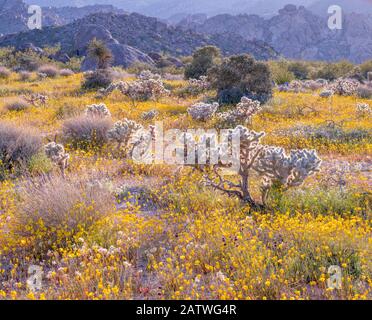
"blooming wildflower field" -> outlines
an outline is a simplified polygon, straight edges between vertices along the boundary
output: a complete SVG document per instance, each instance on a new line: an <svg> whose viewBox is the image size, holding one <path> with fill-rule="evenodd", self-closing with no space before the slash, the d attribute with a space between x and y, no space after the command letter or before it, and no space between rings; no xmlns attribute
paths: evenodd
<svg viewBox="0 0 372 320"><path fill-rule="evenodd" d="M273 96L250 121L249 128L258 132L266 131L261 143L281 147L288 151L292 149L315 149L322 160L321 169L299 186L280 192L272 192L264 209L255 207L206 184L201 172L192 168L158 164L138 164L120 154L120 147L104 139L98 143L82 144L73 139L64 141L66 135L75 133L76 120L90 113L105 113L99 126L105 128L120 120L129 119L147 128L156 121L163 121L165 129L209 128L222 127L220 118L215 115L217 104L198 118L198 111L205 107L199 101L213 101L214 93L207 90L186 97L178 93L188 86L187 80L163 80L167 93L155 101L136 101L117 90L111 92L81 91L82 73L53 78L45 77L22 82L15 72L8 77L0 80L0 121L3 126L14 126L23 132L14 147L23 139L39 138L43 146L51 142L47 154L36 153L16 172L5 165L6 159L0 158L0 299L293 299L371 299L372 272L371 203L371 115L366 106L371 104L371 100L335 94L327 97L320 97L321 89L303 91L283 91L275 89ZM329 286L330 266L340 266L342 285L336 288ZM30 266L37 266L41 275L40 290L30 290ZM261 184L253 177L250 181L252 197L259 200ZM121 129L136 125L118 122L110 134L114 141ZM25 96L26 104L14 103L20 96ZM128 74L124 80L131 84L136 77ZM89 126L90 122L80 120L81 127ZM64 149L55 149L63 141Z"/></svg>

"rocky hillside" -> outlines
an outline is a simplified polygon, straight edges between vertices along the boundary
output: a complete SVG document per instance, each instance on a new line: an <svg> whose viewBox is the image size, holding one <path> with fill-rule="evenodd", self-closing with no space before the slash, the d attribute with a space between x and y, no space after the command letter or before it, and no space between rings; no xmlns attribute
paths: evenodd
<svg viewBox="0 0 372 320"><path fill-rule="evenodd" d="M178 25L184 29L206 34L222 34L229 33L236 34L247 40L260 40L267 43L284 56L288 58L311 60L319 60L334 61L345 59L358 63L372 58L372 15L365 15L353 13L344 15L343 30L329 30L327 23L327 18L316 15L302 6L287 5L279 11L277 15L269 19L265 19L256 15L240 15L236 16L225 14L206 19L188 17Z"/></svg>
<svg viewBox="0 0 372 320"><path fill-rule="evenodd" d="M121 13L125 13L124 10L118 9L111 5L91 5L77 8L75 7L61 7L57 8L53 7L43 7L42 10L43 17L42 18L42 23L43 27L50 26L58 26L67 24L91 14L101 12L105 13L110 12ZM27 23L29 15L28 14L28 6L21 0L0 0L0 34L6 35L24 31L28 31Z"/></svg>
<svg viewBox="0 0 372 320"><path fill-rule="evenodd" d="M210 44L218 46L226 54L250 53L257 59L272 59L278 57L278 54L269 46L262 41L252 40L248 40L238 34L231 33L227 32L223 34L203 35L193 31L183 30L177 27L169 26L155 18L151 18L138 14L126 14L98 13L83 18L66 25L57 27L47 27L42 30L35 30L12 35L8 35L0 38L0 46L13 46L17 48L21 48L27 43L31 43L39 47L61 44L62 52L71 55L75 54L78 49L81 54L79 31L87 26L99 26L106 30L111 36L121 44L130 46L140 50L145 53L158 52L166 53L174 56L189 55L198 47ZM93 31L91 37L95 37L99 39L101 32L95 35Z"/></svg>

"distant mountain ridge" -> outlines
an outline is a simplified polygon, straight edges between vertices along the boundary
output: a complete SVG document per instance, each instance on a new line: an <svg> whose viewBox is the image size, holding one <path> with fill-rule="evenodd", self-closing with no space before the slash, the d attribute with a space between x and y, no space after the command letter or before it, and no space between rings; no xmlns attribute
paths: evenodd
<svg viewBox="0 0 372 320"><path fill-rule="evenodd" d="M67 24L90 14L101 12L106 13L108 12L125 13L123 9L118 9L111 5L90 5L78 8L74 7L61 7L57 8L53 7L42 7L42 23L43 27L50 26L58 26ZM0 34L10 34L24 31L28 31L27 22L29 17L28 10L28 6L21 0L0 0Z"/></svg>
<svg viewBox="0 0 372 320"><path fill-rule="evenodd" d="M0 38L0 46L12 46L18 48L22 48L26 44L31 43L37 47L50 46L60 44L62 53L66 53L73 56L78 48L79 41L75 38L80 29L88 25L99 26L103 28L115 39L121 44L130 46L140 50L145 53L166 53L173 56L190 55L196 48L207 45L215 45L219 47L224 54L228 55L244 53L250 53L257 59L274 59L278 57L278 53L262 41L250 40L246 40L238 34L229 33L209 35L205 35L175 27L169 26L155 18L148 17L134 13L130 14L96 13L77 20L72 23L66 25L54 27L46 27L41 30L36 30L9 35ZM99 38L99 34L95 37Z"/></svg>
<svg viewBox="0 0 372 320"><path fill-rule="evenodd" d="M215 16L208 19L193 19L192 16L181 21L178 26L185 30L192 30L196 32L207 34L218 34L229 33L238 34L246 40L259 40L267 43L285 57L294 59L315 60L336 61L344 59L359 63L372 58L372 15L353 14L343 14L343 25L342 30L329 30L328 25L328 18L316 15L302 6L287 5L276 15L268 20L256 15L243 14L235 16L227 14Z"/></svg>

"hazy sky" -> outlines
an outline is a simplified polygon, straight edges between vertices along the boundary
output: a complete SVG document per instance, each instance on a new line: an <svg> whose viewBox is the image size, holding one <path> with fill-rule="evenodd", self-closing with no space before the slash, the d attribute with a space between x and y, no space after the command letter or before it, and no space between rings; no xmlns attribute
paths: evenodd
<svg viewBox="0 0 372 320"><path fill-rule="evenodd" d="M32 4L38 4L42 6L81 6L95 4L110 4L128 11L134 11L148 15L166 18L172 15L180 13L206 13L209 15L213 15L221 13L254 13L262 15L269 15L277 13L278 10L288 3L305 6L311 8L316 12L326 14L329 5L338 4L347 11L354 11L364 13L372 13L372 0L25 0L25 2Z"/></svg>

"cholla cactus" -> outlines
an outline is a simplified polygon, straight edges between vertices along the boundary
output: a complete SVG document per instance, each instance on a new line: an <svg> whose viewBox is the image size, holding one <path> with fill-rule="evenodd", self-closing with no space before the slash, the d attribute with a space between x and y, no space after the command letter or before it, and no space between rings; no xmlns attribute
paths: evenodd
<svg viewBox="0 0 372 320"><path fill-rule="evenodd" d="M112 129L108 131L107 135L109 139L110 140L116 142L118 146L118 150L120 150L123 145L127 150L130 140L132 138L133 134L137 132L139 130L143 129L142 125L139 124L134 121L126 119L122 120L124 121L117 121L114 125Z"/></svg>
<svg viewBox="0 0 372 320"><path fill-rule="evenodd" d="M369 116L372 114L372 111L369 105L370 104L364 103L357 103L356 108L357 115L360 117Z"/></svg>
<svg viewBox="0 0 372 320"><path fill-rule="evenodd" d="M165 95L169 95L170 92L165 88L163 82L159 79L155 79L151 79L141 80L130 82L125 82L121 81L119 82L113 83L105 89L98 90L98 97L106 96L117 90L122 94L129 97L135 106L135 101L146 101L151 99L156 100Z"/></svg>
<svg viewBox="0 0 372 320"><path fill-rule="evenodd" d="M206 91L210 88L210 82L209 84L208 79L206 76L202 76L198 79L189 79L188 81L188 85L187 90L190 94L195 95L197 95Z"/></svg>
<svg viewBox="0 0 372 320"><path fill-rule="evenodd" d="M360 84L356 80L348 79L338 79L330 85L329 88L331 90L336 94L342 95L345 96L355 95Z"/></svg>
<svg viewBox="0 0 372 320"><path fill-rule="evenodd" d="M95 104L88 106L87 107L85 111L86 116L95 117L105 118L106 117L111 117L111 114L109 110L105 104L101 103L102 104Z"/></svg>
<svg viewBox="0 0 372 320"><path fill-rule="evenodd" d="M157 115L158 117L159 113L156 109L154 109L147 112L144 112L141 116L142 119L146 121L153 120Z"/></svg>
<svg viewBox="0 0 372 320"><path fill-rule="evenodd" d="M210 104L200 102L202 103L199 103L195 104L188 108L188 113L192 118L194 120L201 121L205 121L209 120L213 117L217 110L220 104L216 103Z"/></svg>
<svg viewBox="0 0 372 320"><path fill-rule="evenodd" d="M239 126L230 131L231 138L238 137L240 140L240 150L239 159L237 159L240 163L239 175L241 180L239 184L234 183L223 178L219 172L219 168L227 167L224 165L220 165L214 166L214 177L207 173L205 177L207 185L224 192L231 196L235 196L255 207L260 207L253 199L249 190L249 183L250 173L257 160L263 153L264 148L260 143L260 139L265 135L264 131L259 133L248 129L242 126Z"/></svg>
<svg viewBox="0 0 372 320"><path fill-rule="evenodd" d="M281 185L287 187L291 187L300 186L306 178L320 170L321 161L315 150L309 150L305 149L301 150L292 150L289 156L287 156L283 148L275 147L265 147L264 156L259 159L256 163L254 169L258 172L265 178L270 181L270 184L277 182Z"/></svg>
<svg viewBox="0 0 372 320"><path fill-rule="evenodd" d="M251 123L252 119L252 117L256 114L262 109L259 101L255 101L250 99L246 97L242 97L241 101L237 106L236 108L228 112L223 113L219 115L219 117L223 122L234 125L239 122L246 123Z"/></svg>
<svg viewBox="0 0 372 320"><path fill-rule="evenodd" d="M119 82L112 83L105 89L100 89L98 92L98 96L100 97L104 97L110 95L113 91L117 90L123 94L124 95L126 95L128 87L128 85L127 83L123 81L119 81Z"/></svg>
<svg viewBox="0 0 372 320"><path fill-rule="evenodd" d="M285 153L284 149L277 147L264 146L259 142L266 133L252 131L243 126L239 126L230 131L231 138L240 137L240 153L239 157L240 167L239 171L240 181L239 185L223 178L218 170L226 165L218 164L213 167L213 177L208 170L205 176L207 184L230 195L238 197L249 204L254 207L261 207L253 199L249 190L249 181L252 170L257 172L263 177L262 196L263 205L265 205L269 190L274 185L278 185L285 188L300 186L304 181L307 178L320 170L321 161L315 150L292 150L289 156Z"/></svg>
<svg viewBox="0 0 372 320"><path fill-rule="evenodd" d="M301 92L302 90L302 82L298 80L294 80L290 82L288 88L289 86L289 90L295 92Z"/></svg>
<svg viewBox="0 0 372 320"><path fill-rule="evenodd" d="M152 80L150 79L156 80L160 80L162 79L161 75L152 73L150 70L144 70L138 75L138 79L143 80Z"/></svg>
<svg viewBox="0 0 372 320"><path fill-rule="evenodd" d="M44 95L36 93L36 94L27 95L23 95L22 98L29 103L36 107L41 106L39 105L45 106L48 100L48 97Z"/></svg>
<svg viewBox="0 0 372 320"><path fill-rule="evenodd" d="M45 153L50 160L55 164L59 166L60 169L63 176L65 176L65 170L68 166L68 161L70 157L70 155L66 153L63 145L55 143L56 142L51 142L44 146Z"/></svg>

